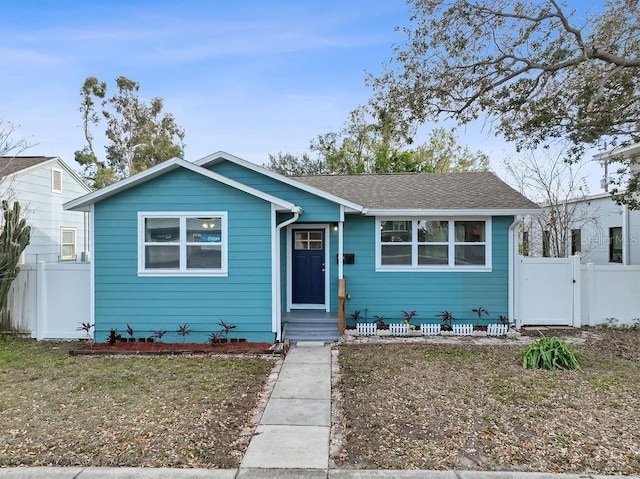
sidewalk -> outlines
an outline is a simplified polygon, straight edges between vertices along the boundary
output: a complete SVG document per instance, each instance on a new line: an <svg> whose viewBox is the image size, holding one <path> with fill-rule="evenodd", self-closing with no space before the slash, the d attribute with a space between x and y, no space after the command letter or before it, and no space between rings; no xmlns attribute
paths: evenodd
<svg viewBox="0 0 640 479"><path fill-rule="evenodd" d="M214 470L208 469L128 468L71 467L63 468L38 467L0 468L0 478L17 479L273 479L495 479L640 479L640 476L616 476L581 474L562 474L519 472L445 471L406 470L352 470L328 469L331 419L331 346L299 343L291 348L283 364L274 388L239 469Z"/></svg>

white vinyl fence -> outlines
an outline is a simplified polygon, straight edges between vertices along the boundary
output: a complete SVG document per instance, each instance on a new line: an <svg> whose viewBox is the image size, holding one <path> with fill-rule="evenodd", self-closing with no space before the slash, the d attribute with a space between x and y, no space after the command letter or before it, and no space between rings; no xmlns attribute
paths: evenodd
<svg viewBox="0 0 640 479"><path fill-rule="evenodd" d="M606 323L608 318L615 318L618 325L632 325L636 320L640 320L640 266L606 265L581 265L579 256L573 256L569 258L537 258L519 257L516 265L515 298L514 312L517 326L530 325L566 325L576 327Z"/></svg>
<svg viewBox="0 0 640 479"><path fill-rule="evenodd" d="M91 317L90 292L90 263L48 263L40 262L36 264L20 265L20 272L13 284L9 294L7 309L10 315L10 326L12 330L30 335L38 339L77 339L86 337L86 332L76 330L81 322L89 322Z"/></svg>

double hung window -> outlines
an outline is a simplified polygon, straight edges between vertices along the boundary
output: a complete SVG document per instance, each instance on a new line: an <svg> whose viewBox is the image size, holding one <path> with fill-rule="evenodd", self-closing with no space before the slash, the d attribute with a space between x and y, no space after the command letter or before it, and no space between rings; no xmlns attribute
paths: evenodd
<svg viewBox="0 0 640 479"><path fill-rule="evenodd" d="M377 267L381 270L400 270L411 269L422 270L445 269L485 269L490 267L490 243L489 239L490 219L471 219L467 220L426 218L404 219L390 219L378 218L376 223L379 231Z"/></svg>
<svg viewBox="0 0 640 479"><path fill-rule="evenodd" d="M169 275L227 275L227 212L199 212L197 213L139 213L139 234L140 238L139 259L139 273L144 274Z"/></svg>

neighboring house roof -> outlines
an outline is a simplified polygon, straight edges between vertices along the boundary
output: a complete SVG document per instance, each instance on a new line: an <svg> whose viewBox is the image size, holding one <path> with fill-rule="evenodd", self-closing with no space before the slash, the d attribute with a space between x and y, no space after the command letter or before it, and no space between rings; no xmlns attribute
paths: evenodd
<svg viewBox="0 0 640 479"><path fill-rule="evenodd" d="M57 158L58 157L40 156L0 156L0 178L25 170Z"/></svg>
<svg viewBox="0 0 640 479"><path fill-rule="evenodd" d="M88 191L92 189L87 185L76 171L75 171L59 157L51 156L0 156L0 178L4 178L13 175L18 175L23 174L31 170L49 163L55 163L59 166L64 169L81 185Z"/></svg>
<svg viewBox="0 0 640 479"><path fill-rule="evenodd" d="M539 210L538 206L505 183L492 173L482 172L466 172L464 173L423 173L377 174L342 176L331 175L296 177L296 180L363 205L370 210L480 210L484 211L499 210Z"/></svg>

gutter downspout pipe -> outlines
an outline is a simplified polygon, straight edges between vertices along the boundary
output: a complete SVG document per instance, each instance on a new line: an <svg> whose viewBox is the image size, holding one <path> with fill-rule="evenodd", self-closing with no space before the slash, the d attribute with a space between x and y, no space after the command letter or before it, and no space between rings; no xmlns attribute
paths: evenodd
<svg viewBox="0 0 640 479"><path fill-rule="evenodd" d="M274 253L275 261L273 277L274 281L274 287L275 293L273 314L274 312L274 327L276 335L276 341L281 341L282 330L281 319L282 312L281 303L281 293L282 289L281 280L281 259L280 255L281 249L281 232L283 228L295 222L299 219L302 210L299 206L292 210L293 217L277 225L275 229L275 249Z"/></svg>

